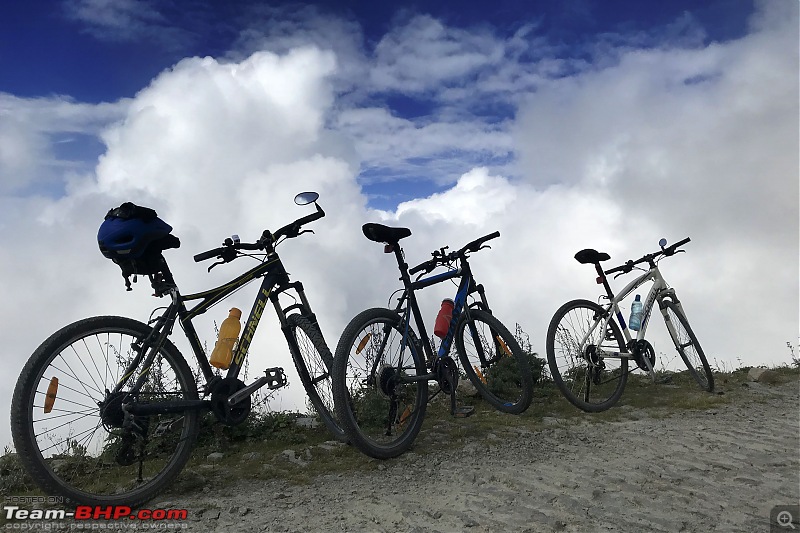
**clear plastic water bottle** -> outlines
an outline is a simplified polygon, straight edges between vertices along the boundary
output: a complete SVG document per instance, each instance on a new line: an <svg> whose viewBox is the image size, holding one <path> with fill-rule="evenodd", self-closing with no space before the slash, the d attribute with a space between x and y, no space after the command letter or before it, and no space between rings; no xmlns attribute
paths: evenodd
<svg viewBox="0 0 800 533"><path fill-rule="evenodd" d="M629 320L629 328L634 331L639 331L641 327L642 323L643 305L640 298L640 294L637 294L634 301L631 305L631 312Z"/></svg>

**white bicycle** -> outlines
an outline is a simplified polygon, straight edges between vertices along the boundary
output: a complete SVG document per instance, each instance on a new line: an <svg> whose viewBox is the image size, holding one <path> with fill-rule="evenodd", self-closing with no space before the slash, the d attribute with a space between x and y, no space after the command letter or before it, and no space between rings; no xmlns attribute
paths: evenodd
<svg viewBox="0 0 800 533"><path fill-rule="evenodd" d="M590 249L581 250L574 257L580 264L593 264L598 274L597 283L603 285L607 294L600 297L610 302L603 305L587 300L573 300L561 306L552 318L548 330L546 347L549 367L554 382L570 402L584 411L597 412L608 409L618 401L626 385L628 374L637 368L649 373L654 380L655 351L650 343L644 338L653 306L657 304L677 351L691 374L703 390L710 392L714 390L713 376L705 355L688 321L674 289L669 287L659 271L658 262L662 259L684 251L677 248L691 241L687 238L668 247L665 239L659 240L660 250L606 271L601 268L600 262L610 260L609 254ZM640 330L633 337L620 311L619 303L647 281L654 282L643 305ZM632 281L615 297L605 276L615 273L619 276L630 272L635 268L646 272ZM636 266L646 262L650 269Z"/></svg>

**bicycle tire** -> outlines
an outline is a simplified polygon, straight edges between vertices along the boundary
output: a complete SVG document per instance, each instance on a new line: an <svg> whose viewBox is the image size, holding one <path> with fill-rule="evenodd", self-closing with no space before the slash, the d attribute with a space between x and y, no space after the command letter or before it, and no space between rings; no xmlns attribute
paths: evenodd
<svg viewBox="0 0 800 533"><path fill-rule="evenodd" d="M671 323L674 329L667 328L675 346L690 373L702 389L708 392L714 392L714 378L706 357L680 306L672 301L664 301L666 313L664 318Z"/></svg>
<svg viewBox="0 0 800 533"><path fill-rule="evenodd" d="M333 363L333 357L318 326L307 318L298 314L292 314L286 320L294 336L300 351L296 353L292 350L292 357L301 382L306 391L309 399L321 421L336 440L343 442L347 440L347 436L336 419L331 382L331 371Z"/></svg>
<svg viewBox="0 0 800 533"><path fill-rule="evenodd" d="M553 381L562 393L573 405L587 412L598 412L606 410L615 404L623 393L627 381L628 371L628 359L597 358L597 366L590 365L588 359L594 347L602 343L606 350L625 352L624 338L616 321L612 318L601 340L594 326L592 341L584 347L577 346L588 332L607 311L596 303L588 300L573 300L560 307L553 316L549 325L546 341L548 364ZM617 365L609 370L608 365Z"/></svg>
<svg viewBox="0 0 800 533"><path fill-rule="evenodd" d="M143 323L123 317L101 316L78 321L57 331L40 345L25 365L15 387L11 408L11 426L15 448L24 467L35 482L47 493L64 497L70 502L92 505L119 505L136 506L154 497L177 476L189 458L199 430L198 411L194 410L179 414L139 416L132 419L138 428L122 436L122 396L118 397L118 410L106 405L105 424L101 417L101 408L98 404L115 385L133 355L132 343L148 334L151 328ZM157 396L194 400L198 398L194 377L184 358L168 339L160 349L152 365L147 371L148 380L140 393L140 398L151 399Z"/></svg>
<svg viewBox="0 0 800 533"><path fill-rule="evenodd" d="M463 315L457 324L454 338L458 355L465 373L484 399L499 411L512 414L521 414L531 405L533 391L533 381L529 363L518 342L505 326L493 315L483 310L473 309ZM465 334L469 327L469 335Z"/></svg>
<svg viewBox="0 0 800 533"><path fill-rule="evenodd" d="M378 459L386 459L398 456L410 448L421 428L427 407L428 387L427 380L411 381L399 381L399 375L418 376L426 374L426 366L417 349L418 345L412 329L408 328L408 342L403 349L403 332L401 316L390 309L375 308L364 311L352 319L343 332L336 349L334 359L332 383L337 416L351 443L368 456Z"/></svg>

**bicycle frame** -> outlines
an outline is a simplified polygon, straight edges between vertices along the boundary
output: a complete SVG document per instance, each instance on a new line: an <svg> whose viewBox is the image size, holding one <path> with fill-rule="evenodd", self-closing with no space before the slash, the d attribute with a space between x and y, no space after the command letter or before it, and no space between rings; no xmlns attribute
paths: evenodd
<svg viewBox="0 0 800 533"><path fill-rule="evenodd" d="M459 267L446 272L411 282L408 272L408 268L402 257L402 250L397 246L395 252L401 267L405 289L398 301L395 311L399 314L403 309L404 303L408 302L401 325L405 331L403 342L403 346L414 339L408 339L408 328L410 320L408 310L413 316L421 339L426 339L421 344L429 365L433 369L435 360L432 345L427 341L428 335L415 295L415 291L455 278L461 278L454 302L454 307L450 324L446 335L442 340L436 355L437 360L448 356L454 338L456 327L463 313L469 315L467 301L468 295L478 292L481 301L474 304L490 311L483 286L475 283L470 267L466 258L461 258ZM436 379L437 375L434 368L433 372L420 376L404 378L413 381ZM481 358L485 357L480 353Z"/></svg>
<svg viewBox="0 0 800 533"><path fill-rule="evenodd" d="M634 341L643 340L645 335L653 307L657 300L671 334L672 323L667 319L662 302L665 298L669 298L679 306L680 304L673 289L669 287L661 274L658 266L654 265L647 271L629 283L614 297L607 282L604 283L609 294L610 303L606 305L606 313L602 325L605 331L611 318L616 316L625 339L625 344L628 350ZM619 303L631 294L639 287L649 281L653 282L643 306L642 324L634 339L619 308ZM633 355L630 351L622 352L608 352L598 347L600 356L610 358L623 358L632 359ZM597 321L580 342L581 347L585 344L601 321ZM648 368L650 364L648 359L644 358Z"/></svg>
<svg viewBox="0 0 800 533"><path fill-rule="evenodd" d="M156 319L152 331L137 350L138 354L129 365L112 393L120 392L136 369L144 360L143 369L130 390L134 394L141 388L154 361L159 348L171 332L176 321L180 323L199 365L205 381L204 394L208 394L215 382L221 378L214 373L191 320L203 313L255 279L261 277L262 282L233 356L233 360L225 375L225 379L238 377L244 361L268 300L272 302L290 348L294 352L299 351L296 340L289 330L286 318L291 310L296 309L313 322L317 320L310 307L301 282L291 282L279 256L273 251L264 262L225 284L210 290L188 295L181 295L176 287L170 287L167 291L172 301L163 314ZM164 401L157 404L136 405L131 410L132 414L142 415L154 413L179 412L189 408L199 408L208 406L208 400ZM295 289L301 301L283 309L280 304L279 295L289 289ZM274 377L269 374L236 393L237 400L242 398ZM186 302L202 300L190 309L186 309Z"/></svg>

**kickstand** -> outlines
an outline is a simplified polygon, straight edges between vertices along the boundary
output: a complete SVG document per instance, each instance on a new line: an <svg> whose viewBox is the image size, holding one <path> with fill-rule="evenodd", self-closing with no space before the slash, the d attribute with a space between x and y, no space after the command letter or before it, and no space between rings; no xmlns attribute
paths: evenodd
<svg viewBox="0 0 800 533"><path fill-rule="evenodd" d="M455 389L452 389L450 393L451 405L451 416L458 418L466 418L474 413L474 406L456 406L456 398Z"/></svg>

